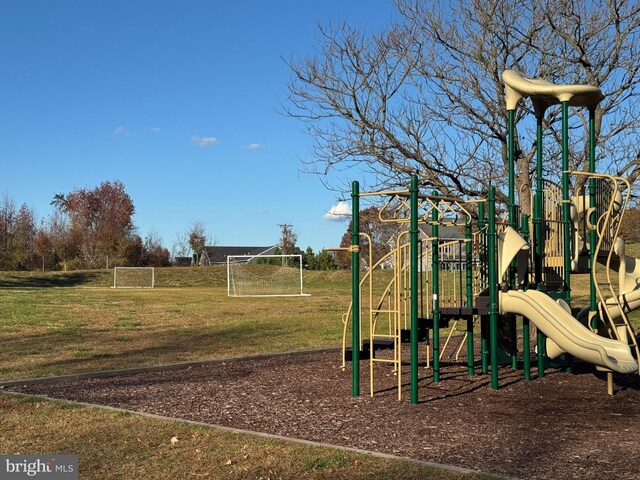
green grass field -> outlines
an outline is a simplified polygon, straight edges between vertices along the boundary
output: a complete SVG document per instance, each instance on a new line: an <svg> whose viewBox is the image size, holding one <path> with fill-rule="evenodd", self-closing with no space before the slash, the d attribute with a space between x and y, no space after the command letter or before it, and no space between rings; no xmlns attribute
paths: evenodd
<svg viewBox="0 0 640 480"><path fill-rule="evenodd" d="M111 289L111 272L102 271L47 275L33 274L5 274L0 277L0 336L7 347L0 352L0 378L5 379L55 375L69 373L260 353L335 346L340 342L340 315L349 303L349 276L343 272L310 272L305 288L313 294L309 297L238 298L227 296L225 268L167 268L157 270L156 289Z"/></svg>
<svg viewBox="0 0 640 480"><path fill-rule="evenodd" d="M350 301L350 272L305 272L305 290L311 297L231 298L226 293L226 268L156 268L156 289L112 289L112 271L54 272L0 272L0 378L6 380L263 353L340 346L342 330L340 318ZM217 479L260 478L360 479L369 478L433 478L437 479L486 478L480 475L466 475L431 469L411 462L390 460L331 449L226 432L212 427L199 426L41 400L0 395L0 453L74 453L80 456L81 478L107 479L213 478ZM173 436L180 440L171 444Z"/></svg>

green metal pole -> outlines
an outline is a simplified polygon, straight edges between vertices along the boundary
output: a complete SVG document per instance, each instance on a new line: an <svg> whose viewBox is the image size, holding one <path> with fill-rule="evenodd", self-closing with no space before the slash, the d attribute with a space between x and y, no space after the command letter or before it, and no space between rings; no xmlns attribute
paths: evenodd
<svg viewBox="0 0 640 480"><path fill-rule="evenodd" d="M595 151L596 143L595 120L595 110L590 108L589 113L589 173L595 173ZM591 327L597 329L597 295L595 282L593 277L590 273L590 299ZM593 209L589 219L593 226L597 221L595 209L596 205L596 179L592 177L589 180L589 207ZM589 231L589 271L592 272L597 260L596 258L597 234L595 230Z"/></svg>
<svg viewBox="0 0 640 480"><path fill-rule="evenodd" d="M360 298L359 291L360 277L359 273L360 265L359 238L359 183L353 180L352 187L352 396L356 397L360 395ZM374 348L371 343L370 348Z"/></svg>
<svg viewBox="0 0 640 480"><path fill-rule="evenodd" d="M562 213L564 246L564 260L566 300L570 306L571 300L571 284L570 280L571 272L571 231L569 183L569 157L568 134L568 101L563 101L562 104L562 196Z"/></svg>
<svg viewBox="0 0 640 480"><path fill-rule="evenodd" d="M488 344L486 324L487 315L483 315L481 319L481 370L482 374L488 374L488 358L489 354L488 349ZM485 209L485 204L483 202L478 204L478 223L480 232L483 232L486 224ZM481 236L481 261L487 262L486 253L487 255L487 238L484 232ZM486 275L486 269L482 269L483 283L489 280L483 275Z"/></svg>
<svg viewBox="0 0 640 480"><path fill-rule="evenodd" d="M542 153L543 135L543 116L536 116L536 133L537 137L536 152L536 185L533 208L534 232L534 262L535 276L534 281L538 290L543 290L543 256L544 252L543 213L543 157Z"/></svg>
<svg viewBox="0 0 640 480"><path fill-rule="evenodd" d="M466 266L466 307L473 308L473 273L472 269L473 265L472 233L471 218L468 218L465 227L466 251L465 250ZM468 375L474 375L474 354L473 315L470 315L467 319L467 357Z"/></svg>
<svg viewBox="0 0 640 480"><path fill-rule="evenodd" d="M490 345L491 350L490 354L491 368L491 386L493 390L498 390L498 355L497 336L498 306L498 277L496 256L497 252L495 197L495 187L490 185L488 195L488 245L489 291Z"/></svg>
<svg viewBox="0 0 640 480"><path fill-rule="evenodd" d="M411 293L410 316L411 329L410 334L411 360L410 370L411 380L411 404L418 404L418 180L417 175L412 175L411 181L410 198L410 286Z"/></svg>
<svg viewBox="0 0 640 480"><path fill-rule="evenodd" d="M439 243L438 239L439 233L439 213L436 202L432 210L432 224L431 228L432 242L432 272L433 294L433 306L432 310L433 320L433 359L434 383L440 382L440 345L439 330L440 326L439 291ZM437 196L438 192L434 191L432 195Z"/></svg>
<svg viewBox="0 0 640 480"><path fill-rule="evenodd" d="M537 336L537 358L538 374L538 378L543 378L545 374L544 370L545 368L546 344L546 336L540 332Z"/></svg>
<svg viewBox="0 0 640 480"><path fill-rule="evenodd" d="M537 136L536 157L536 193L534 198L535 254L535 281L537 290L546 290L543 274L544 264L544 229L545 225L544 212L543 179L543 115L536 115L536 132ZM545 336L538 328L536 337L537 347L537 356L538 378L543 378L545 361L544 357L546 340Z"/></svg>
<svg viewBox="0 0 640 480"><path fill-rule="evenodd" d="M564 244L564 263L565 277L566 301L569 306L571 305L571 277L572 249L572 227L570 213L569 173L569 153L568 116L568 100L562 103L562 165L563 170L562 177L562 194L563 198L562 209L563 230ZM566 355L568 365L565 369L565 372L572 373L572 358L568 353Z"/></svg>
<svg viewBox="0 0 640 480"><path fill-rule="evenodd" d="M530 320L523 316L523 376L525 381L530 381ZM529 223L527 215L523 215L521 221L521 231L525 240L529 242ZM525 281L525 286L528 284Z"/></svg>

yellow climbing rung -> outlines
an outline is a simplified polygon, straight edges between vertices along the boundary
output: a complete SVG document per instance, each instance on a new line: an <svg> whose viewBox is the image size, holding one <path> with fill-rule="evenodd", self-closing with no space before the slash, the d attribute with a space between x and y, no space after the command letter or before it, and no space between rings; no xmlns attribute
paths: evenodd
<svg viewBox="0 0 640 480"><path fill-rule="evenodd" d="M398 362L394 359L382 359L374 358L370 360L374 362L389 363L396 363Z"/></svg>

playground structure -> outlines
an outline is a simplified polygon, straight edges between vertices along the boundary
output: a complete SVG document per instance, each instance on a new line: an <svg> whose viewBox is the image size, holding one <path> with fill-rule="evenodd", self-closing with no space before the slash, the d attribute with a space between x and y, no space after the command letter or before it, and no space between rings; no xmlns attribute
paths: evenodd
<svg viewBox="0 0 640 480"><path fill-rule="evenodd" d="M352 274L352 303L343 317L343 369L348 358L352 363L352 395L360 396L360 358L369 355L370 395L374 394L374 363L390 363L398 380L398 398L401 398L402 343L409 343L411 402L418 403L419 341L433 339L425 357L428 366L432 360L433 382L440 382L440 358L450 339L440 348L440 331L452 322L466 322L467 374L475 375L474 325L480 321L480 367L482 374L491 374L491 388L499 388L498 365L508 363L515 369L520 365L518 346L520 338L521 362L525 382L531 379L531 322L536 328L537 376L542 377L549 364L571 370L572 356L607 372L608 393L613 394L613 373L638 373L638 344L627 314L640 307L640 260L627 256L619 232L631 185L623 178L595 173L595 109L604 96L598 87L582 85L557 85L508 70L502 76L506 91L509 171L507 217L499 220L496 215L496 189L489 185L487 198L468 200L421 192L415 174L408 189L360 193L358 181L352 184ZM536 121L537 140L535 189L528 193L533 215L520 215L515 190L515 112L520 100L531 98ZM374 265L370 257L366 273L360 278L360 239L371 244L371 238L359 232L359 199L375 195L386 199L380 211L380 221L404 224L390 253ZM562 170L559 185L543 178L543 118L548 108L560 104L562 119ZM588 171L569 172L569 106L589 110ZM589 305L580 309L572 306L571 273L590 273ZM392 348L392 358L376 358L377 349ZM440 234L442 227L460 232L452 239ZM391 276L377 266L393 263ZM522 316L522 333L518 336L516 315ZM347 347L350 325L352 349ZM571 196L570 183L576 188Z"/></svg>

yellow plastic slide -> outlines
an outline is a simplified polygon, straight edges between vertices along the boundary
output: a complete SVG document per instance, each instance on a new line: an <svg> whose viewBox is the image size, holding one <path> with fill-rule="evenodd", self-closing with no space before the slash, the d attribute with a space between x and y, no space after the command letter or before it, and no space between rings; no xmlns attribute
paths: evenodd
<svg viewBox="0 0 640 480"><path fill-rule="evenodd" d="M560 304L544 293L534 290L522 291L514 291L500 292L500 309L503 314L509 313L521 315L527 318L532 322L552 341L555 348L554 357L561 353L567 352L575 357L592 364L620 373L632 373L638 371L638 363L632 354L629 346L624 342L603 337L596 334L581 324Z"/></svg>

